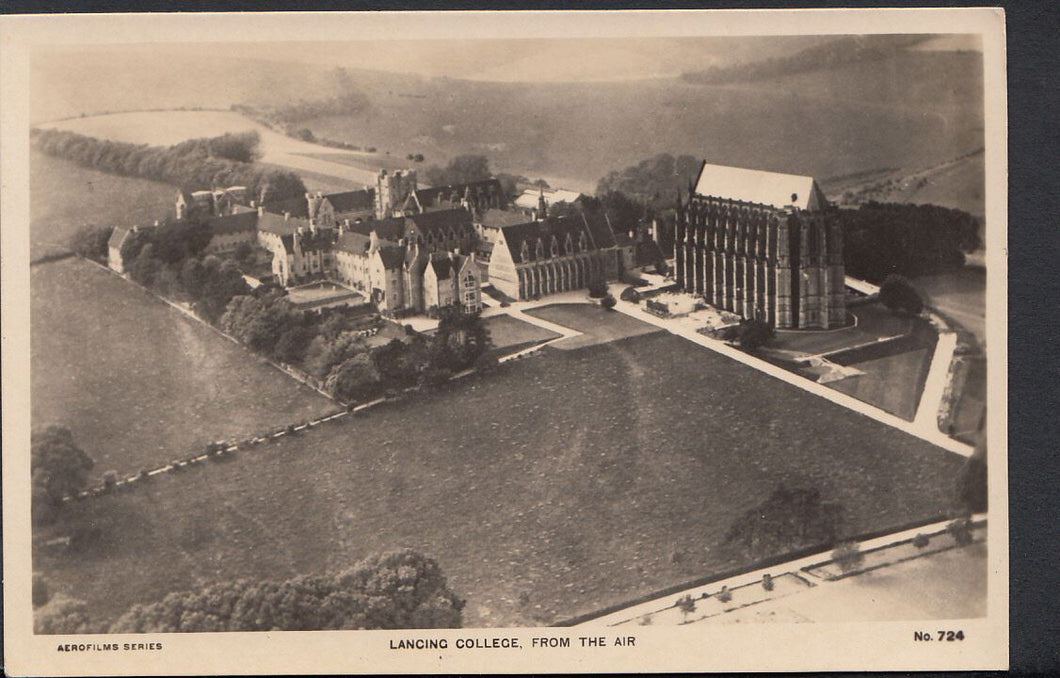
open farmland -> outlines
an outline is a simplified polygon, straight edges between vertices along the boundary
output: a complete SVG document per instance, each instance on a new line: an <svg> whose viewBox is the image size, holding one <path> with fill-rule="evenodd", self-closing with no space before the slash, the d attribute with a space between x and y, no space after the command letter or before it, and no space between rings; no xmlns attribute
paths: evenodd
<svg viewBox="0 0 1060 678"><path fill-rule="evenodd" d="M151 223L173 212L177 188L167 184L144 179L114 175L83 167L67 160L52 157L33 149L30 156L30 179L31 259L67 246L70 236L86 223L101 226L128 226Z"/></svg>
<svg viewBox="0 0 1060 678"><path fill-rule="evenodd" d="M186 317L130 283L79 258L37 266L31 270L32 414L34 427L54 423L69 427L78 442L96 461L94 476L112 469L124 474L161 465L219 438L239 436L276 427L333 409L335 404L268 365L200 323Z"/></svg>
<svg viewBox="0 0 1060 678"><path fill-rule="evenodd" d="M455 590L468 599L464 625L543 625L728 568L748 565L728 549L723 538L735 518L764 500L779 483L819 489L823 500L843 506L843 531L850 536L946 514L961 458L666 333L658 332L570 351L546 349L542 356L503 366L494 375L458 380L441 391L410 397L237 456L232 460L157 478L126 493L85 502L77 519L105 529L101 540L88 552L35 561L58 591L86 599L94 617L112 620L132 603L156 599L168 592L241 577L274 578L339 570L369 553L408 546L438 559Z"/></svg>

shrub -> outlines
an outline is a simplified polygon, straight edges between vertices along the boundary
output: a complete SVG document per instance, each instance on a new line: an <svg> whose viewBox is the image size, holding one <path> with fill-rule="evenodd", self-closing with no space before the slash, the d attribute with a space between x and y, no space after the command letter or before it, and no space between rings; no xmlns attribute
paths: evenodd
<svg viewBox="0 0 1060 678"><path fill-rule="evenodd" d="M861 552L858 544L850 542L845 542L838 545L832 554L832 559L839 567L844 574L855 570L863 564L864 560L864 556Z"/></svg>
<svg viewBox="0 0 1060 678"><path fill-rule="evenodd" d="M958 546L965 546L971 544L973 540L970 528L970 521L966 519L960 519L952 522L947 525L947 530L951 535Z"/></svg>
<svg viewBox="0 0 1060 678"><path fill-rule="evenodd" d="M621 300L634 303L638 303L642 297L639 292L634 286L629 286L624 289L620 295Z"/></svg>
<svg viewBox="0 0 1060 678"><path fill-rule="evenodd" d="M172 471L179 472L184 470L185 463L180 460L174 460L171 464Z"/></svg>
<svg viewBox="0 0 1060 678"><path fill-rule="evenodd" d="M721 590L716 594L716 598L723 603L729 603L732 599L732 595L731 591L729 591L727 586L723 586Z"/></svg>
<svg viewBox="0 0 1060 678"><path fill-rule="evenodd" d="M695 602L689 593L676 600L675 606L683 612L687 614L695 611L696 607Z"/></svg>
<svg viewBox="0 0 1060 678"><path fill-rule="evenodd" d="M117 483L118 477L117 472L113 470L108 470L103 474L102 479L104 487L108 489L113 489Z"/></svg>
<svg viewBox="0 0 1060 678"><path fill-rule="evenodd" d="M775 586L771 575L767 573L763 575L762 582L763 589L767 591L772 591Z"/></svg>
<svg viewBox="0 0 1060 678"><path fill-rule="evenodd" d="M614 296L607 294L600 302L601 307L607 310L611 310L615 307L616 303Z"/></svg>
<svg viewBox="0 0 1060 678"><path fill-rule="evenodd" d="M141 468L137 475L138 480L142 481L146 481L150 479L149 471L145 468Z"/></svg>
<svg viewBox="0 0 1060 678"><path fill-rule="evenodd" d="M912 542L915 547L919 549L924 548L929 545L930 541L928 536L922 533L918 533L914 538Z"/></svg>

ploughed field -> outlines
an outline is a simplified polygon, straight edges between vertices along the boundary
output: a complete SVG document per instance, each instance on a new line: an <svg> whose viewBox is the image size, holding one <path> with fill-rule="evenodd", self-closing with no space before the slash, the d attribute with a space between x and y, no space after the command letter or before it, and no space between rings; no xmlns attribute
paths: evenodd
<svg viewBox="0 0 1060 678"><path fill-rule="evenodd" d="M338 406L267 364L197 321L184 316L138 287L93 264L76 258L40 265L31 269L31 369L33 426L57 424L69 427L79 445L95 459L94 478L111 469L125 476L182 457L216 439L239 436L271 429L319 415Z"/></svg>
<svg viewBox="0 0 1060 678"><path fill-rule="evenodd" d="M86 599L95 618L112 619L133 603L158 599L166 593L235 578L280 578L341 569L370 553L409 546L437 559L455 590L467 598L464 626L545 625L743 564L724 542L733 520L768 497L778 484L819 489L823 499L844 507L844 533L855 535L940 516L948 510L960 458L669 334L653 333L569 351L546 349L540 356L502 365L495 374L460 379L435 392L415 395L237 455L233 459L151 479L127 492L84 502L75 519L104 529L101 538L87 552L37 558L36 565L59 591Z"/></svg>

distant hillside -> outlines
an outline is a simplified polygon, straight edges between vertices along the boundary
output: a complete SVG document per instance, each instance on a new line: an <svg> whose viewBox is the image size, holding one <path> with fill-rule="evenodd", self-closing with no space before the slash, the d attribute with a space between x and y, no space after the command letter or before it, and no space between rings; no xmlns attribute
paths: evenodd
<svg viewBox="0 0 1060 678"><path fill-rule="evenodd" d="M922 204L930 204L959 209L979 217L983 216L985 211L984 158L983 148L931 167L915 169L894 168L863 172L850 176L828 178L822 181L822 186L831 201L848 206L863 204L870 201Z"/></svg>
<svg viewBox="0 0 1060 678"><path fill-rule="evenodd" d="M981 55L975 52L908 50L778 77L765 74L753 81L727 84L695 84L676 77L612 82L555 83L488 82L424 77L347 68L349 84L358 94L356 111L303 117L310 107L296 109L297 124L317 137L374 149L388 162L422 153L426 164L442 166L459 154L486 154L493 170L546 179L553 186L591 192L606 173L664 153L695 156L719 163L828 177L881 168L915 169L935 166L983 146ZM342 94L333 75L334 66L228 59L169 62L148 49L143 60L118 67L99 56L86 56L76 79L59 70L59 60L34 60L33 118L37 120L95 110L201 105L227 108L236 103L281 107L300 101L336 101Z"/></svg>
<svg viewBox="0 0 1060 678"><path fill-rule="evenodd" d="M857 62L894 57L904 50L932 39L929 35L872 35L868 36L849 36L806 48L794 54L767 58L736 64L717 66L701 71L683 73L681 77L688 82L706 84L725 84L747 82L768 78L775 78L852 64Z"/></svg>

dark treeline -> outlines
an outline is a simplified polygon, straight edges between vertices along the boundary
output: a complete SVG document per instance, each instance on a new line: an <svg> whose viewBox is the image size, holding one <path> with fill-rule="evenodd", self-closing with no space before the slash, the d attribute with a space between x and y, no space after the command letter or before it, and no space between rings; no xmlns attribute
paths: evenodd
<svg viewBox="0 0 1060 678"><path fill-rule="evenodd" d="M98 170L170 183L189 191L231 186L245 186L253 197L260 200L280 200L304 195L306 189L300 177L291 171L260 168L251 161L257 157L257 134L227 134L219 137L189 140L170 147L149 146L95 138L55 129L34 129L32 133L36 147L47 154L67 159Z"/></svg>
<svg viewBox="0 0 1060 678"><path fill-rule="evenodd" d="M489 334L477 314L466 314L454 309L442 309L438 331L431 338L407 331L403 339L396 338L381 346L370 347L359 332L363 325L356 310L330 309L303 312L294 308L280 290L263 294L235 296L230 302L219 323L222 329L254 351L278 361L295 366L312 376L323 389L344 402L363 402L397 389L442 383L456 372L476 364L487 367L484 357L489 346Z"/></svg>
<svg viewBox="0 0 1060 678"><path fill-rule="evenodd" d="M920 205L870 202L855 210L840 210L844 239L844 260L847 274L878 284L893 274L909 277L945 272L961 268L965 262L965 253L980 249L979 224L973 216L963 211L931 205Z"/></svg>
<svg viewBox="0 0 1060 678"><path fill-rule="evenodd" d="M773 57L760 61L723 66L717 66L701 71L683 73L681 77L686 82L701 84L723 84L747 82L760 79L787 76L819 69L829 68L893 56L916 44L927 40L930 36L903 36L884 35L880 36L855 36L842 38L802 50L792 55L781 57Z"/></svg>
<svg viewBox="0 0 1060 678"><path fill-rule="evenodd" d="M250 293L250 289L243 277L236 262L230 259L225 260L213 255L203 255L211 237L209 225L195 219L179 220L169 219L157 228L141 230L124 243L121 254L130 277L137 282L167 297L190 302L194 311L206 321L215 325L233 297Z"/></svg>
<svg viewBox="0 0 1060 678"><path fill-rule="evenodd" d="M141 633L263 631L460 628L464 603L450 588L437 562L410 549L369 557L337 575L305 575L282 581L240 580L215 584L200 590L171 593L159 602L135 605L112 624L93 620L86 602L61 596L51 597L44 582L34 581L37 605L33 632L40 634L85 633Z"/></svg>
<svg viewBox="0 0 1060 678"><path fill-rule="evenodd" d="M430 186L442 186L471 183L487 180L492 178L487 157L480 155L461 155L452 159L445 168L431 165L424 172L424 178Z"/></svg>

